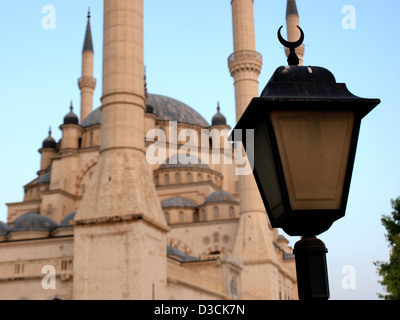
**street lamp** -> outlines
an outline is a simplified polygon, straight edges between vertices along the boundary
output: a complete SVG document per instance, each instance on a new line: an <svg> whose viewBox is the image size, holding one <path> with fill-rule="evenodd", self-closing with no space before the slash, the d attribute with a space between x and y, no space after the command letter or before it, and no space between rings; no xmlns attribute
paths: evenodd
<svg viewBox="0 0 400 320"><path fill-rule="evenodd" d="M314 298L329 299L329 290L325 255L327 251L323 242L315 237L329 229L333 222L345 215L361 120L365 116L380 103L380 99L364 99L351 94L344 83L337 83L332 73L323 67L298 66L299 61L294 49L302 44L305 35L299 26L301 36L298 42L286 42L280 34L281 27L278 32L278 37L281 43L290 49L288 60L289 66L278 67L259 97L254 97L233 130L241 129L243 134L240 139L233 135L233 140L241 140L246 149L246 129L254 129L254 152L247 152L247 156L254 165L253 173L271 223L273 228L281 228L290 236L303 236L295 245L296 266L300 299Z"/></svg>

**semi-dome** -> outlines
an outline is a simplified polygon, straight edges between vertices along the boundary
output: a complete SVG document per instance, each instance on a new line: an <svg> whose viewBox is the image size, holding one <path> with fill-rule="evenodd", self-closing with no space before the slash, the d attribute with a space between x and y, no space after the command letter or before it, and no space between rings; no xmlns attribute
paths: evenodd
<svg viewBox="0 0 400 320"><path fill-rule="evenodd" d="M64 121L63 123L64 125L69 124L79 124L79 119L77 115L73 112L73 108L72 101L70 107L70 112L64 117Z"/></svg>
<svg viewBox="0 0 400 320"><path fill-rule="evenodd" d="M24 214L16 219L13 226L12 231L25 231L29 230L44 231L51 231L57 228L57 224L51 219L47 217L39 215L40 214L33 212Z"/></svg>
<svg viewBox="0 0 400 320"><path fill-rule="evenodd" d="M216 191L211 194L206 198L205 203L224 202L238 202L235 196L228 192L223 190L220 190Z"/></svg>
<svg viewBox="0 0 400 320"><path fill-rule="evenodd" d="M159 120L174 121L195 125L203 127L209 127L209 123L196 111L192 108L182 102L172 98L165 96L153 94L148 93L146 105L150 106L154 109L148 108L151 113L157 114ZM101 124L101 112L100 107L89 114L86 118L82 120L81 124L83 127L87 127L98 124Z"/></svg>
<svg viewBox="0 0 400 320"><path fill-rule="evenodd" d="M7 224L1 221L0 222L0 237L5 237L3 236L9 235L7 234L11 231L11 227Z"/></svg>
<svg viewBox="0 0 400 320"><path fill-rule="evenodd" d="M37 184L46 183L50 183L51 179L51 171L48 171L48 172L44 174L44 175L40 177L36 183Z"/></svg>
<svg viewBox="0 0 400 320"><path fill-rule="evenodd" d="M165 163L160 165L159 169L167 169L188 168L209 169L211 168L206 164L202 162L199 158L189 155L190 156L183 155L185 160L183 164L180 160L180 157L176 154L167 159Z"/></svg>
<svg viewBox="0 0 400 320"><path fill-rule="evenodd" d="M161 207L163 208L178 207L185 207L194 208L198 206L191 200L185 198L179 197L173 197L162 201L161 203Z"/></svg>
<svg viewBox="0 0 400 320"><path fill-rule="evenodd" d="M47 148L56 149L57 145L56 141L54 139L51 135L51 128L49 131L49 136L43 141L42 146L43 149Z"/></svg>
<svg viewBox="0 0 400 320"><path fill-rule="evenodd" d="M60 223L59 227L67 227L71 226L70 222L74 219L77 212L75 212L77 211L73 212L67 215Z"/></svg>

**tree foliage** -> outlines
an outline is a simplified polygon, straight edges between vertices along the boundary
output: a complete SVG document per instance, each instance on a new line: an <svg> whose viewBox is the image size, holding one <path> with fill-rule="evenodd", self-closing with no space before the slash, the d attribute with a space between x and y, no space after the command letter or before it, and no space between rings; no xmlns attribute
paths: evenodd
<svg viewBox="0 0 400 320"><path fill-rule="evenodd" d="M382 224L386 229L387 232L385 236L387 241L389 242L390 252L390 262L375 261L374 263L378 268L378 274L382 277L382 281L379 281L385 289L387 293L386 295L379 294L379 297L388 300L400 300L400 196L396 200L391 200L392 208L395 210L389 215L383 215L381 219Z"/></svg>

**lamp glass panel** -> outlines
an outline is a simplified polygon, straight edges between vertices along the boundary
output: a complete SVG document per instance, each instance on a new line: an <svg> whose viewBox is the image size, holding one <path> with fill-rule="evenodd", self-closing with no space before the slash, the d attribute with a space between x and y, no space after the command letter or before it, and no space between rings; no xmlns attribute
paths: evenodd
<svg viewBox="0 0 400 320"><path fill-rule="evenodd" d="M254 153L253 155L247 152L247 156L251 158L254 157L254 166L258 179L258 187L262 195L263 200L268 202L270 210L269 214L274 218L278 218L284 211L283 201L276 171L275 163L273 157L270 140L264 119L257 121L254 127Z"/></svg>
<svg viewBox="0 0 400 320"><path fill-rule="evenodd" d="M272 111L271 119L275 133L283 169L291 206L293 210L311 210L340 209L347 166L355 114L349 111Z"/></svg>

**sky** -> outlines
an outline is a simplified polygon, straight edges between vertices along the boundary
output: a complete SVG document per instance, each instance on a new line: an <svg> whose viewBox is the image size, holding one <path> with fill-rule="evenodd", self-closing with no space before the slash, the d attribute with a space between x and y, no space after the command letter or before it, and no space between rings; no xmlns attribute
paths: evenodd
<svg viewBox="0 0 400 320"><path fill-rule="evenodd" d="M398 15L400 4L398 0L337 0L333 1L297 0L301 26L305 34L305 48L304 65L321 66L331 71L338 82L345 83L352 93L363 98L379 98L383 102L362 120L346 215L319 237L328 248L327 260L331 299L378 299L377 293L383 293L374 264L375 260L388 261L389 251L380 217L392 211L390 200L400 195L400 158L398 90L400 40ZM0 2L0 111L0 145L1 149L0 220L7 221L7 204L23 200L23 186L36 178L40 163L39 149L51 125L54 139L59 140L61 136L60 126L72 100L79 114L80 92L76 82L81 73L81 55L89 5L92 13L91 22L95 55L94 77L98 80L94 98L94 107L100 106L102 70L102 33L103 1L97 0L15 0ZM210 123L218 102L231 128L236 124L233 80L228 72L227 58L233 51L232 22L230 0L144 0L145 62L149 92L169 96L188 104L205 117ZM263 68L259 78L259 93L264 88L276 68L287 63L283 48L276 36L277 29L285 23L286 0L255 0L254 8L257 51L263 55ZM55 11L55 20L48 20L49 8ZM292 247L299 238L287 236Z"/></svg>

